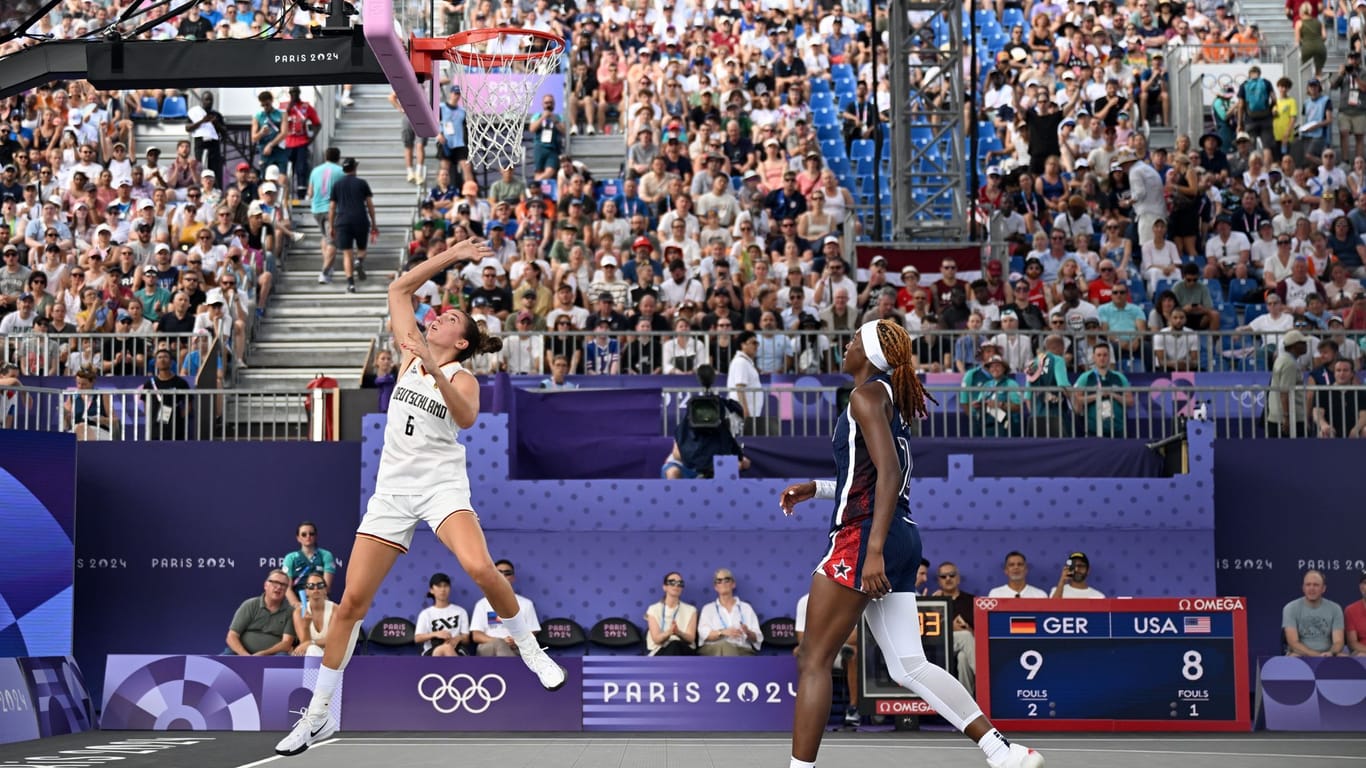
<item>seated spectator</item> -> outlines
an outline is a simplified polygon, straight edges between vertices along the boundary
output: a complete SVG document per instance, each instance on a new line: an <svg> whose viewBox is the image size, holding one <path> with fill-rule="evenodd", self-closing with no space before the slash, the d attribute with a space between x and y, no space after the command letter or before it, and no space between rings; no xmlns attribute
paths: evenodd
<svg viewBox="0 0 1366 768"><path fill-rule="evenodd" d="M99 357L84 360L75 372L76 395L62 399L63 421L66 429L75 433L77 441L102 440L112 440L115 427L111 395L93 393L95 380L99 377ZM73 352L73 359L78 356ZM84 343L90 343L88 338Z"/></svg>
<svg viewBox="0 0 1366 768"><path fill-rule="evenodd" d="M991 589L987 596L993 598L1045 598L1049 597L1048 593L1027 583L1028 569L1026 558L1021 552L1013 551L1006 555L1004 562L1004 572L1007 578L1007 583Z"/></svg>
<svg viewBox="0 0 1366 768"><path fill-rule="evenodd" d="M1186 317L1183 309L1177 308L1170 313L1168 326L1154 334L1153 343L1154 366L1156 370L1168 372L1185 371L1195 371L1200 369L1200 337L1185 326Z"/></svg>
<svg viewBox="0 0 1366 768"><path fill-rule="evenodd" d="M1359 584L1359 590L1362 596L1362 600L1352 602L1344 611L1344 622L1346 630L1347 651L1356 656L1366 656L1366 569L1360 573Z"/></svg>
<svg viewBox="0 0 1366 768"><path fill-rule="evenodd" d="M321 657L324 652L325 642L333 611L337 604L328 598L329 585L322 573L310 572L305 579L302 592L306 595L306 601L295 610L293 616L294 636L300 640L293 650L292 655Z"/></svg>
<svg viewBox="0 0 1366 768"><path fill-rule="evenodd" d="M296 537L301 548L286 555L281 566L291 583L289 598L292 605L297 608L308 597L304 587L307 576L312 573L322 574L329 591L335 576L336 570L335 558L331 552L317 546L318 533L316 524L310 521L303 521L296 527Z"/></svg>
<svg viewBox="0 0 1366 768"><path fill-rule="evenodd" d="M715 571L713 584L718 599L701 607L697 631L701 644L698 653L705 656L753 656L760 649L763 639L757 617L752 607L735 596L735 578L729 569L722 568Z"/></svg>
<svg viewBox="0 0 1366 768"><path fill-rule="evenodd" d="M664 598L648 607L645 616L648 627L646 641L647 651L650 656L694 655L698 624L698 613L696 608L690 604L680 601L685 582L681 574L677 572L671 572L665 575L663 582Z"/></svg>
<svg viewBox="0 0 1366 768"><path fill-rule="evenodd" d="M1057 584L1052 593L1051 598L1104 599L1106 594L1088 585L1089 570L1090 566L1088 557L1083 552L1074 552L1068 556Z"/></svg>
<svg viewBox="0 0 1366 768"><path fill-rule="evenodd" d="M281 570L275 569L269 572L264 587L264 593L246 600L239 606L232 619L226 638L227 654L242 656L262 656L288 654L295 644L295 630L292 620L293 609L285 598L290 586L287 575Z"/></svg>
<svg viewBox="0 0 1366 768"><path fill-rule="evenodd" d="M937 576L939 587L931 596L948 598L953 603L953 649L956 659L957 677L969 693L975 693L976 667L975 638L973 633L974 595L961 589L962 578L959 569L954 563L946 561L938 565Z"/></svg>
<svg viewBox="0 0 1366 768"><path fill-rule="evenodd" d="M451 584L448 574L437 572L430 577L427 597L432 599L434 604L422 610L417 618L414 642L423 646L422 656L451 656L462 655L459 648L469 642L471 637L469 616L464 609L450 602Z"/></svg>
<svg viewBox="0 0 1366 768"><path fill-rule="evenodd" d="M507 657L520 655L515 641L503 625L499 616L492 608L487 598L483 597L475 605L471 613L470 630L470 640L476 644L478 655L488 657L496 656ZM541 630L534 603L529 599L518 594L515 596L519 604L519 615L524 616L527 630L534 633ZM495 566L511 585L515 579L515 568L511 561L502 559L495 562Z"/></svg>
<svg viewBox="0 0 1366 768"><path fill-rule="evenodd" d="M1334 656L1343 654L1345 645L1344 612L1337 603L1324 597L1326 583L1323 575L1319 570L1311 569L1304 574L1302 585L1303 596L1287 603L1282 610L1282 626L1287 655L1306 657Z"/></svg>
<svg viewBox="0 0 1366 768"><path fill-rule="evenodd" d="M1333 380L1330 391L1313 391L1313 415L1320 438L1358 438L1366 436L1366 399L1359 388L1360 384L1352 361L1344 358L1337 358L1330 362Z"/></svg>

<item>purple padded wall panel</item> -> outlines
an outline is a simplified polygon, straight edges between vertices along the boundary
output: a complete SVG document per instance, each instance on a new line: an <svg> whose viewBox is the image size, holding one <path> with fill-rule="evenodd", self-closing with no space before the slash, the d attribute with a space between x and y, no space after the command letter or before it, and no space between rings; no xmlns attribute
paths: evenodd
<svg viewBox="0 0 1366 768"><path fill-rule="evenodd" d="M564 614L587 624L607 616L625 615L639 621L645 607L657 599L664 572L679 569L688 583L685 599L696 604L708 600L711 569L723 566L736 570L740 593L763 616L791 615L825 546L829 507L810 502L792 520L781 517L776 500L786 480L742 480L719 473L715 481L609 480L507 480L507 415L485 414L460 438L467 445L474 505L488 534L492 555L512 559L518 568L517 590L535 601L541 618ZM1191 473L1173 478L974 478L971 456L950 457L948 478L919 478L911 485L916 518L923 527L926 556L935 562L953 559L965 576L964 588L982 593L1002 581L1001 561L1009 549L1023 550L1036 566L1030 583L1051 587L1068 552L1082 548L1092 560L1093 585L1111 595L1180 596L1214 594L1212 442L1207 425L1192 424ZM432 571L458 572L453 558L425 528L383 586L368 617L369 622L387 615L415 616L421 608ZM366 417L361 470L362 508L372 492L383 436L383 415ZM479 596L468 580L457 578L453 599L469 608Z"/></svg>

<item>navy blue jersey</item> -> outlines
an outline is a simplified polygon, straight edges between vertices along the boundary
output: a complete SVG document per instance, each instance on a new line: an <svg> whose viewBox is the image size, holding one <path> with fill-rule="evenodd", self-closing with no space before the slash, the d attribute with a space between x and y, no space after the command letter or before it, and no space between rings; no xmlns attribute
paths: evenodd
<svg viewBox="0 0 1366 768"><path fill-rule="evenodd" d="M877 472L858 426L847 407L838 420L833 439L833 445L836 468L836 504L831 518L830 531L870 521L873 515L877 477ZM912 460L910 449L911 430L894 404L890 427L900 468L899 492L895 516L909 519L910 511L908 494ZM890 398L893 391L887 374L879 374L870 378L865 386L881 385L885 387Z"/></svg>

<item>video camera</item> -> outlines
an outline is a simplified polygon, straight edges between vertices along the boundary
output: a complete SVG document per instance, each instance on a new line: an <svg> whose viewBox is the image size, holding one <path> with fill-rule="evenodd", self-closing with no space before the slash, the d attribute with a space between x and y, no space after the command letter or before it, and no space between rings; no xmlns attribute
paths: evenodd
<svg viewBox="0 0 1366 768"><path fill-rule="evenodd" d="M734 455L743 457L743 448L732 433L730 416L744 414L738 403L713 391L716 375L715 369L710 364L698 367L696 374L703 391L690 399L675 431L675 438L683 464L703 478L714 477L713 458L718 455Z"/></svg>

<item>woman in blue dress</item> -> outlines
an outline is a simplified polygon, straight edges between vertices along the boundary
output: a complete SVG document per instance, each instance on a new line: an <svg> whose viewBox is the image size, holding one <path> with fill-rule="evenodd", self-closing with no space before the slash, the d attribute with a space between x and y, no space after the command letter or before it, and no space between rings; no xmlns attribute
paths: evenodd
<svg viewBox="0 0 1366 768"><path fill-rule="evenodd" d="M914 587L922 556L919 531L911 516L908 492L912 462L909 446L913 434L908 419L927 416L926 394L916 374L910 334L896 322L883 320L864 324L847 346L842 370L854 377L854 390L833 438L837 479L797 483L784 490L780 500L784 513L791 516L797 503L814 498L834 500L828 548L813 575L809 597L807 630L799 652L799 685L794 718L791 768L813 768L831 705L831 668L836 655L866 610L869 627L885 658L891 678L920 696L939 714L977 743L992 768L1038 768L1045 763L1041 754L1005 739L983 714L970 693L947 671L926 661L918 632L902 629L919 626Z"/></svg>

